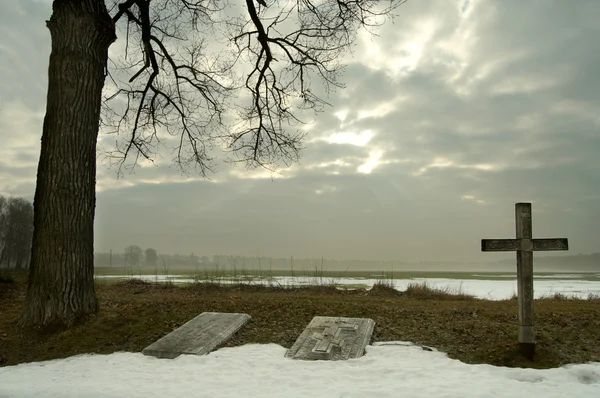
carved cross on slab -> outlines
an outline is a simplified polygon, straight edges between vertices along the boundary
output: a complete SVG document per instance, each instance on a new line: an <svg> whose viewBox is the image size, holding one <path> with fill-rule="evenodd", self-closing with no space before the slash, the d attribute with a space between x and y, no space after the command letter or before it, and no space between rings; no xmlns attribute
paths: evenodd
<svg viewBox="0 0 600 398"><path fill-rule="evenodd" d="M530 203L517 203L515 207L516 227L516 239L482 239L481 243L482 251L516 251L517 263L517 276L519 316L519 323L518 340L522 353L532 359L535 351L534 311L533 302L533 251L568 250L568 240L564 238L532 239L532 220Z"/></svg>
<svg viewBox="0 0 600 398"><path fill-rule="evenodd" d="M332 317L326 316L315 316L303 331L292 346L286 352L285 357L293 359L308 360L345 360L361 357L365 352L365 348L371 339L375 323L372 319L364 318Z"/></svg>
<svg viewBox="0 0 600 398"><path fill-rule="evenodd" d="M329 353L334 345L340 347L343 343L343 339L340 339L339 337L342 330L349 330L353 331L357 329L357 324L341 323L342 324L334 323L328 323L322 333L316 333L312 336L318 341L312 351L315 352L325 352Z"/></svg>

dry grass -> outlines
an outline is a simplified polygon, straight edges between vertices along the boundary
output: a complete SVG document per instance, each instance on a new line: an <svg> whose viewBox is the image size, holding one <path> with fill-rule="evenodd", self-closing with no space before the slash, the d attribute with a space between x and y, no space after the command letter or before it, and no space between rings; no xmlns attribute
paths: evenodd
<svg viewBox="0 0 600 398"><path fill-rule="evenodd" d="M275 343L289 348L314 316L371 317L376 323L373 341L410 341L447 352L450 357L469 363L486 363L495 365L546 368L571 363L600 362L600 308L597 301L549 299L536 300L537 352L535 362L530 362L519 355L517 342L517 307L514 301L490 301L474 299L462 294L454 296L447 289L433 289L429 286L416 285L404 292L399 292L382 282L370 290L340 290L330 286L317 286L306 288L268 287L248 284L226 285L215 283L205 283L182 287L171 284L158 284L130 281L112 284L100 284L96 287L101 307L100 312L69 329L21 329L16 324L23 306L26 286L22 280L0 285L0 366L65 357L85 353L137 352L200 313L205 311L249 313L253 319L226 344L232 346L253 343Z"/></svg>
<svg viewBox="0 0 600 398"><path fill-rule="evenodd" d="M541 296L540 299L559 300L579 300L578 296L563 294L565 293L556 292L554 293L549 293Z"/></svg>
<svg viewBox="0 0 600 398"><path fill-rule="evenodd" d="M388 280L380 280L374 284L372 288L368 291L370 296L400 296L402 293L395 289L392 281Z"/></svg>
<svg viewBox="0 0 600 398"><path fill-rule="evenodd" d="M450 287L433 287L428 285L426 281L419 283L410 283L404 293L404 295L411 298L422 299L445 300L473 300L476 298L472 295L470 295L463 292L461 287L454 289Z"/></svg>

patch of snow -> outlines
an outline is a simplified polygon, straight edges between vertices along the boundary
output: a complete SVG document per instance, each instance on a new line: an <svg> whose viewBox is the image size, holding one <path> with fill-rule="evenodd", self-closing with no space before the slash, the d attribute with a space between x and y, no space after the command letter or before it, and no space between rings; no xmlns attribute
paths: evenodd
<svg viewBox="0 0 600 398"><path fill-rule="evenodd" d="M285 348L275 344L259 345L254 344L220 349L205 356L183 355L173 360L159 359L136 353L117 353L109 355L83 355L57 360L0 368L0 397L26 398L31 397L80 397L84 398L119 397L262 397L362 397L528 397L587 397L600 397L600 363L580 364L545 370L496 367L489 365L470 365L449 358L443 353L435 350L427 351L418 346L403 342L387 342L367 347L367 354L361 358L344 361L301 361L284 358Z"/></svg>
<svg viewBox="0 0 600 398"><path fill-rule="evenodd" d="M392 283L397 290L404 291L409 284L426 282L429 286L472 295L478 298L492 300L503 300L511 298L517 291L517 279L509 280L458 279L442 278L415 278L413 279L384 279L383 283ZM557 293L586 299L589 294L600 295L600 281L579 280L568 278L566 279L550 279L534 281L534 295L536 299ZM242 283L255 284L263 284L283 287L315 284L358 285L364 285L370 288L382 279L346 278L326 278L282 276L264 280L242 281ZM133 278L153 282L192 283L196 281L185 275L137 275L125 276L103 275L95 278ZM231 280L223 279L216 282L224 284L240 283L240 280Z"/></svg>

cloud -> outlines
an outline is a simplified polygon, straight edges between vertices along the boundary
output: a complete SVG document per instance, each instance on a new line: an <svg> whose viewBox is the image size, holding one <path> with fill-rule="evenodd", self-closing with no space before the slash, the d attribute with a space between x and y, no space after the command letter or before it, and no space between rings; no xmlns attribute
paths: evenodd
<svg viewBox="0 0 600 398"><path fill-rule="evenodd" d="M489 0L407 2L398 9L398 18L375 31L377 37L361 31L342 77L347 87L332 93L328 100L334 105L318 114L310 126L299 163L273 171L251 170L225 163L220 155L216 160L217 171L208 182L192 172L188 177L171 165L172 152L159 150L156 165L147 163L116 181L115 171L101 162L98 171L97 250L120 249L124 242L156 247L161 251L195 252L207 255L221 253L413 260L489 260L491 255L479 253L479 238L510 237L514 234L514 202L533 202L535 236L568 236L573 253L598 251L598 219L600 215L600 96L600 54L595 50L600 28L596 20L600 5L596 0L579 0L576 7L564 1L496 2ZM40 5L27 1L0 5L0 71L5 78L0 83L0 192L32 193L44 106L49 37L43 21L50 14L49 1ZM103 148L110 149L115 137L105 135L99 140ZM323 88L313 83L313 91L323 94Z"/></svg>

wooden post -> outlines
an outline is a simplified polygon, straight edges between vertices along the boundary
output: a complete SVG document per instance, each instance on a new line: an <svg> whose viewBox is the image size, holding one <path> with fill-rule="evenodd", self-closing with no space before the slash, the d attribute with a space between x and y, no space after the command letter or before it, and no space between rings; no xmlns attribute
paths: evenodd
<svg viewBox="0 0 600 398"><path fill-rule="evenodd" d="M531 204L527 203L517 203L515 211L516 237L520 244L516 253L517 267L518 314L519 320L518 339L521 350L524 355L529 358L533 358L535 350L534 314L533 279L533 253Z"/></svg>
<svg viewBox="0 0 600 398"><path fill-rule="evenodd" d="M516 239L482 239L482 251L516 251L517 264L518 310L519 324L518 337L521 353L532 360L535 352L534 309L533 268L533 251L568 250L568 240L564 238L532 239L532 220L530 203L517 203L515 207Z"/></svg>

